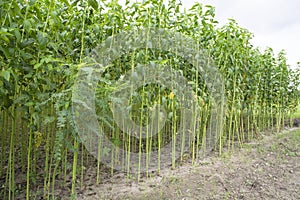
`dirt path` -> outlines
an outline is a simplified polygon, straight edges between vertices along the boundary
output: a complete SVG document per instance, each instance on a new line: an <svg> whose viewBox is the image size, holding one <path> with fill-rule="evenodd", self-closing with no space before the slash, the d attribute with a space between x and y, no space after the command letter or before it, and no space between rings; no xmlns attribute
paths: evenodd
<svg viewBox="0 0 300 200"><path fill-rule="evenodd" d="M300 129L291 131L285 131L279 134L270 136L264 136L263 140L257 141L247 144L241 149L236 149L235 153L226 156L220 157L212 155L201 161L191 168L190 163L186 163L174 170L168 170L162 171L161 175L156 175L152 178L144 179L138 184L133 180L126 180L123 174L117 174L104 183L98 186L91 184L78 193L77 199L89 200L102 199L135 199L140 200L145 199L149 200L170 199L219 199L276 199L280 200L289 199L300 199Z"/></svg>

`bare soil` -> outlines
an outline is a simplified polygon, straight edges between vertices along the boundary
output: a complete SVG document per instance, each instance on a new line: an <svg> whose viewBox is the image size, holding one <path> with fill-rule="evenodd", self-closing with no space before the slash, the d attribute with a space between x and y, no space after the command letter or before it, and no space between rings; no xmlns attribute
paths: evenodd
<svg viewBox="0 0 300 200"><path fill-rule="evenodd" d="M126 178L126 174L118 173L113 176L108 178L98 185L91 183L89 185L89 179L96 179L92 169L86 180L84 186L78 190L77 199L84 200L110 199L155 200L161 200L173 199L177 200L200 199L261 199L283 200L300 199L300 129L287 129L279 134L265 134L262 139L246 144L241 148L236 148L234 152L224 152L221 157L215 153L198 162L193 167L188 160L175 170L167 169L164 170L158 175L154 173L152 178L142 178L139 183L133 178Z"/></svg>

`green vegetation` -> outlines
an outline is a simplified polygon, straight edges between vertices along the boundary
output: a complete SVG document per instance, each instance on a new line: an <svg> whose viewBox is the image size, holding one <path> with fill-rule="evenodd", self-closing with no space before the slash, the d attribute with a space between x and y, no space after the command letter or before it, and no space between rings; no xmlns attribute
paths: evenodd
<svg viewBox="0 0 300 200"><path fill-rule="evenodd" d="M292 114L292 118L300 118L300 107L298 107L298 109Z"/></svg>
<svg viewBox="0 0 300 200"><path fill-rule="evenodd" d="M68 174L72 175L70 195L74 199L76 195L76 187L83 187L83 177L86 167L96 163L97 167L96 183L101 183L101 159L95 160L83 146L76 131L72 116L72 88L80 66L84 64L84 58L101 42L123 30L131 30L144 27L157 27L179 32L192 38L213 58L224 78L226 98L224 126L216 147L221 153L224 145L233 150L235 141L241 144L254 138L262 130L271 129L278 132L288 117L294 112L299 104L299 84L300 70L294 72L288 68L284 51L275 56L271 47L261 52L249 42L253 36L249 31L240 27L233 19L220 29L216 27L214 8L197 3L188 11L180 11L180 4L173 0L164 5L162 0L147 0L142 3L128 4L124 9L115 1L98 3L94 0L85 1L53 0L26 1L20 0L2 0L0 4L0 132L0 196L10 200L16 197L32 199L36 196L41 196L45 199L56 199L55 191L58 183L67 188ZM133 152L150 152L157 149L160 166L160 149L174 138L180 122L180 109L175 91L156 85L145 85L132 94L130 113L133 120L141 127L149 122L149 109L158 101L167 110L168 120L156 137L152 136L142 140L128 135L115 124L110 108L111 96L116 89L115 84L121 76L140 65L154 61L162 65L172 66L186 77L192 84L200 110L197 127L194 131L195 138L191 138L192 148L189 152L193 160L197 159L200 148L204 148L207 125L210 120L210 109L213 103L201 73L183 59L171 53L151 50L145 48L122 56L107 68L96 90L96 108L100 123L106 131L107 135L115 144ZM131 173L129 166L130 152L127 160L122 161L129 178ZM172 167L177 166L174 157L176 149L172 149ZM118 159L118 152L114 152L112 160Z"/></svg>

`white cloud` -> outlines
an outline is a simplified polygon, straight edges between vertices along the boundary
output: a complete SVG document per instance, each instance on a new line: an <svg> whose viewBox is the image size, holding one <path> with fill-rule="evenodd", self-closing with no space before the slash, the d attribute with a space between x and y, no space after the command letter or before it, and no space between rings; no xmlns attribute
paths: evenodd
<svg viewBox="0 0 300 200"><path fill-rule="evenodd" d="M267 46L272 47L275 51L277 54L281 49L285 49L287 54L288 59L288 63L289 63L293 66L291 67L296 67L295 63L300 61L300 38L299 40L300 34L300 21L297 23L295 23L288 26L284 28L272 33L268 33L256 34L253 40L253 43L257 46L265 47Z"/></svg>

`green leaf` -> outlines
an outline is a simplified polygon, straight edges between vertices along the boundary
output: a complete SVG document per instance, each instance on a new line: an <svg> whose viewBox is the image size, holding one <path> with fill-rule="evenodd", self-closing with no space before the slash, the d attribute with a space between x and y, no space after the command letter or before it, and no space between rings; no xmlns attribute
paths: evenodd
<svg viewBox="0 0 300 200"><path fill-rule="evenodd" d="M26 19L24 22L24 26L25 30L29 30L32 26L30 20Z"/></svg>
<svg viewBox="0 0 300 200"><path fill-rule="evenodd" d="M22 94L20 95L16 98L14 100L14 104L18 104L23 102L29 99L29 95L25 94Z"/></svg>
<svg viewBox="0 0 300 200"><path fill-rule="evenodd" d="M5 41L3 42L9 43L11 41L7 38L9 37L6 37L4 34L3 36L0 32L1 36L0 34L0 40Z"/></svg>
<svg viewBox="0 0 300 200"><path fill-rule="evenodd" d="M5 80L9 81L10 79L10 72L6 70L6 72L5 70L3 75Z"/></svg>
<svg viewBox="0 0 300 200"><path fill-rule="evenodd" d="M28 106L33 106L34 104L34 102L27 102L23 105Z"/></svg>
<svg viewBox="0 0 300 200"><path fill-rule="evenodd" d="M20 42L21 40L21 34L18 29L15 29L14 32L14 34L17 40L17 42Z"/></svg>
<svg viewBox="0 0 300 200"><path fill-rule="evenodd" d="M38 32L37 36L38 40L38 43L43 46L46 45L47 41L46 34L41 32Z"/></svg>
<svg viewBox="0 0 300 200"><path fill-rule="evenodd" d="M36 69L40 68L40 66L44 63L41 62L39 63L38 63L34 65L34 69Z"/></svg>
<svg viewBox="0 0 300 200"><path fill-rule="evenodd" d="M98 2L95 0L88 0L88 4L94 8L96 10L98 10Z"/></svg>
<svg viewBox="0 0 300 200"><path fill-rule="evenodd" d="M57 119L53 116L46 116L43 121L43 122L44 125L52 123Z"/></svg>

